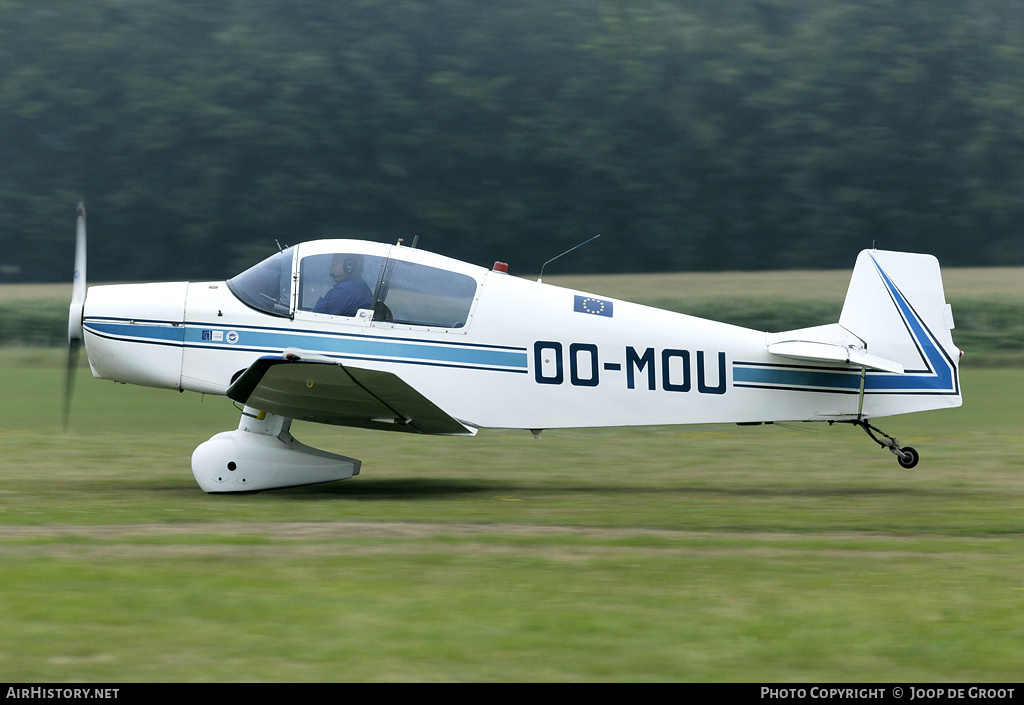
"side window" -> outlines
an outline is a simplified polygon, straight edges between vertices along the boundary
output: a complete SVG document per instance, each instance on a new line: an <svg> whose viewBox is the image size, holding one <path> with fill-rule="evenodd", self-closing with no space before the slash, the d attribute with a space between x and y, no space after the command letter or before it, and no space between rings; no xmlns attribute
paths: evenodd
<svg viewBox="0 0 1024 705"><path fill-rule="evenodd" d="M300 272L298 310L352 317L360 309L373 309L373 297L384 261L382 257L344 253L311 255L302 259L300 263Z"/></svg>
<svg viewBox="0 0 1024 705"><path fill-rule="evenodd" d="M461 328L466 324L476 291L476 281L472 277L445 270L398 260L392 260L387 263L387 269L378 297L384 303L377 306L374 319L403 324L450 328Z"/></svg>

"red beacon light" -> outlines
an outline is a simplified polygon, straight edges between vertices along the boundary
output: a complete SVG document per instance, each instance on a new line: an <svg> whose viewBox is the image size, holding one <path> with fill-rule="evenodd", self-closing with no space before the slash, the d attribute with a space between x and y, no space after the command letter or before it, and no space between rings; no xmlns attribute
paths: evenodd
<svg viewBox="0 0 1024 705"><path fill-rule="evenodd" d="M492 268L492 271L503 273L508 273L508 264L500 261L495 261L495 262Z"/></svg>

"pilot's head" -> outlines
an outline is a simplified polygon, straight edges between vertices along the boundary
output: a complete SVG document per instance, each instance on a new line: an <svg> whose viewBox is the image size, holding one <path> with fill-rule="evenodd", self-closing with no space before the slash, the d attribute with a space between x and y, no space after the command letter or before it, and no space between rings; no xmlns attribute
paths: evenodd
<svg viewBox="0 0 1024 705"><path fill-rule="evenodd" d="M361 258L355 255L337 254L333 257L330 269L330 276L336 281L340 281L361 274L362 264Z"/></svg>

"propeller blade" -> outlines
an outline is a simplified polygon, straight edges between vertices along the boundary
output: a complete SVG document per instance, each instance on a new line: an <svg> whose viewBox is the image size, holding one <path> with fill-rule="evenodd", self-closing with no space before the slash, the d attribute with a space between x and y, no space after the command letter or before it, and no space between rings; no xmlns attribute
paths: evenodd
<svg viewBox="0 0 1024 705"><path fill-rule="evenodd" d="M71 303L69 314L68 336L70 340L82 338L82 312L86 295L86 220L84 202L80 200L77 207L76 232L76 244Z"/></svg>
<svg viewBox="0 0 1024 705"><path fill-rule="evenodd" d="M72 394L79 357L79 352L83 343L83 332L82 321L86 291L86 222L84 202L80 200L77 207L76 230L76 245L71 304L69 308L68 331L68 348L64 395L63 426L66 432L68 426Z"/></svg>
<svg viewBox="0 0 1024 705"><path fill-rule="evenodd" d="M69 340L67 359L67 363L65 381L63 415L63 427L66 432L69 425L69 419L72 395L82 342L80 339Z"/></svg>

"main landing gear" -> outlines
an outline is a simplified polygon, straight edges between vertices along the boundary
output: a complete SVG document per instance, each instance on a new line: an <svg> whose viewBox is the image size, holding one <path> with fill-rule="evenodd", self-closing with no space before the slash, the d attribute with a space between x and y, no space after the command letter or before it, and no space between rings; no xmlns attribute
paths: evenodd
<svg viewBox="0 0 1024 705"><path fill-rule="evenodd" d="M887 434L863 419L848 422L864 429L870 438L883 448L887 448L895 455L900 466L906 469L914 468L920 460L919 454L914 448L901 446L899 440ZM882 438L877 437L875 433L879 434Z"/></svg>
<svg viewBox="0 0 1024 705"><path fill-rule="evenodd" d="M208 493L249 492L297 486L347 479L359 473L361 461L307 446L294 439L289 431L292 420L245 406L237 430L218 434L196 448L192 456L192 466L194 477L202 489Z"/></svg>

